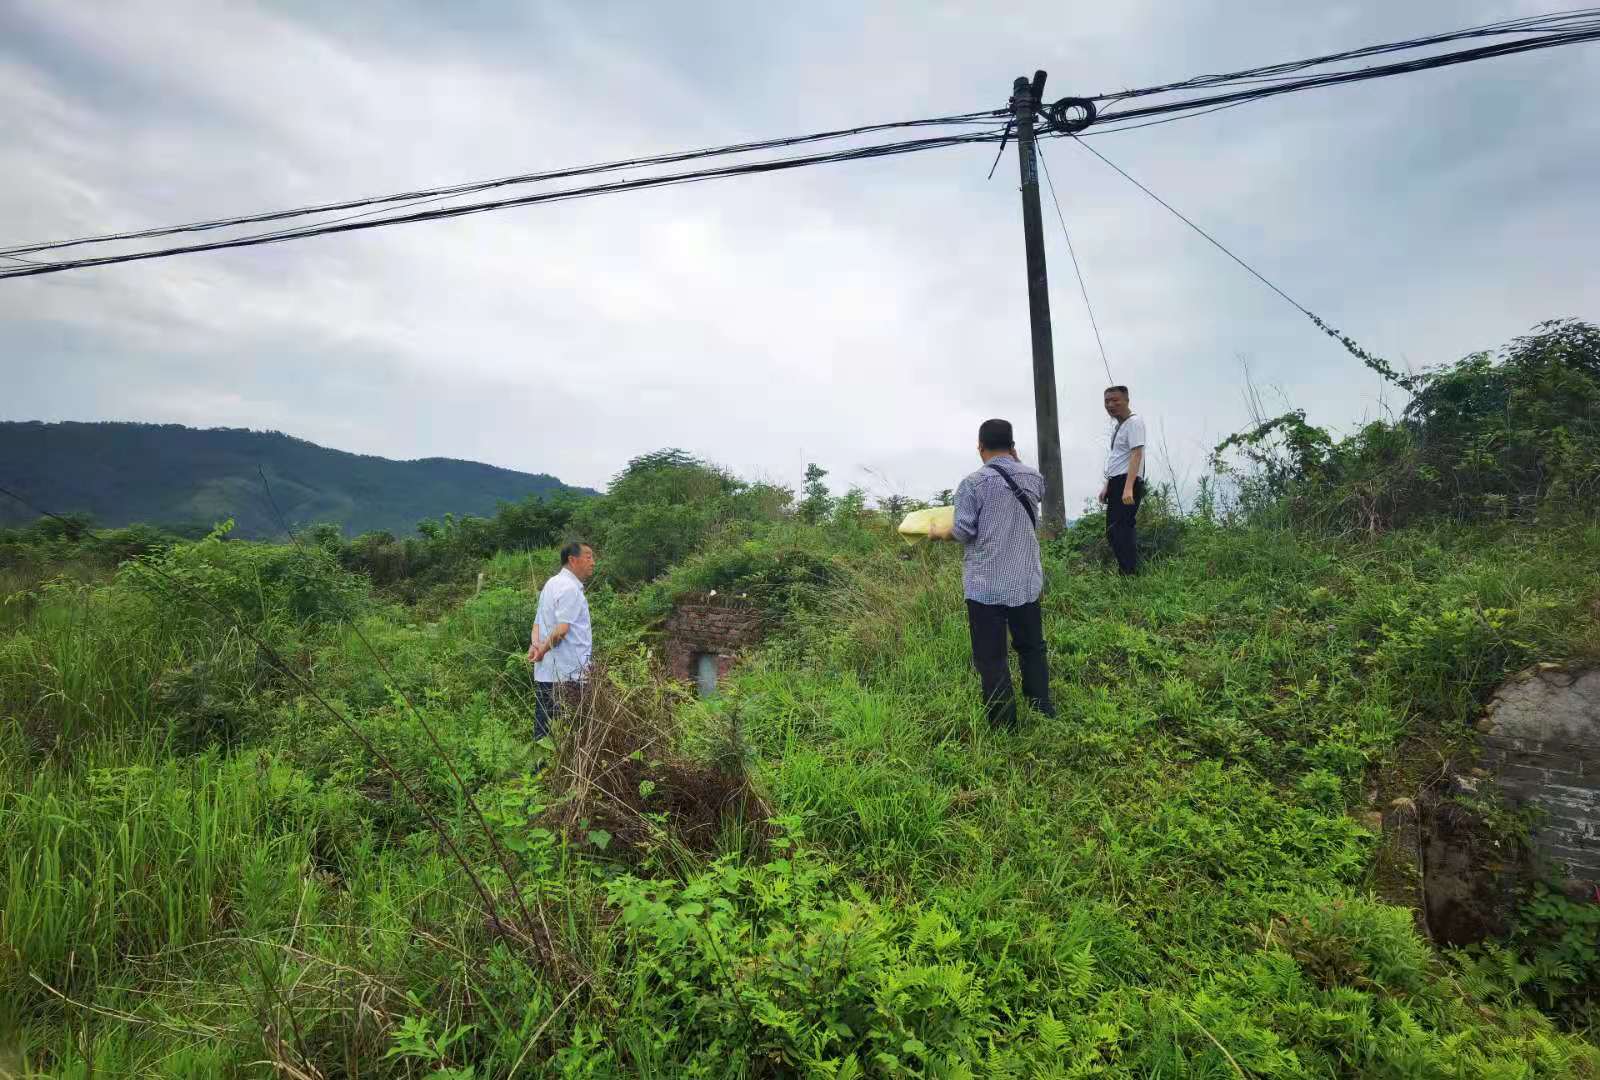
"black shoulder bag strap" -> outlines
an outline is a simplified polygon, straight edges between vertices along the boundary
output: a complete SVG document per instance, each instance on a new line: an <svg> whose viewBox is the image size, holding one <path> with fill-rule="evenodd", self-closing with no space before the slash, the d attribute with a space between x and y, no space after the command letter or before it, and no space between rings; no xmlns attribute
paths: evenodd
<svg viewBox="0 0 1600 1080"><path fill-rule="evenodd" d="M1110 449L1114 449L1115 445L1115 439L1128 418L1124 418L1118 421L1110 440Z"/></svg>
<svg viewBox="0 0 1600 1080"><path fill-rule="evenodd" d="M986 465L1001 476L1026 511L1032 526L1037 530L1037 519L1034 507L1007 471L1000 467L997 462L992 460Z"/></svg>

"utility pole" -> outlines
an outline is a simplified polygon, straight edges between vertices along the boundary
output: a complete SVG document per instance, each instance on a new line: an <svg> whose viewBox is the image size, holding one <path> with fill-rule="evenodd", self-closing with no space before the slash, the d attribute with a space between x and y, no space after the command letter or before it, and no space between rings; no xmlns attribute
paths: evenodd
<svg viewBox="0 0 1600 1080"><path fill-rule="evenodd" d="M1044 479L1041 527L1046 536L1055 536L1065 527L1064 492L1052 334L1034 132L1034 123L1047 74L1040 69L1031 80L1021 76L1015 80L1012 99L1020 169L1029 302L1039 467Z"/></svg>

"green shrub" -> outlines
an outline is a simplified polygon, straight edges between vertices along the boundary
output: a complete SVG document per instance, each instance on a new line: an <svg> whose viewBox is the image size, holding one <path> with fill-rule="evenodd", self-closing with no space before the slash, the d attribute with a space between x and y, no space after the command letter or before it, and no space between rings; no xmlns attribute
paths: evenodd
<svg viewBox="0 0 1600 1080"><path fill-rule="evenodd" d="M130 589L156 599L171 618L209 622L222 631L231 620L252 627L284 623L303 626L326 625L350 618L366 595L359 580L341 569L334 557L322 549L224 542L230 522L200 542L176 544L161 552L126 563L118 578Z"/></svg>
<svg viewBox="0 0 1600 1080"><path fill-rule="evenodd" d="M1342 986L1416 993L1428 983L1435 962L1428 944L1418 935L1412 914L1404 909L1362 898L1314 893L1305 895L1281 915L1273 935L1312 980L1325 989Z"/></svg>
<svg viewBox="0 0 1600 1080"><path fill-rule="evenodd" d="M1295 410L1224 440L1212 456L1218 472L1232 480L1237 502L1247 514L1286 511L1301 523L1373 532L1443 515L1460 518L1593 516L1600 507L1600 327L1571 319L1547 322L1504 347L1497 356L1478 352L1456 363L1399 381L1412 397L1398 422L1373 421L1343 440L1306 423L1304 410ZM1244 468L1227 464L1230 451L1243 457Z"/></svg>
<svg viewBox="0 0 1600 1080"><path fill-rule="evenodd" d="M488 589L465 603L462 609L465 625L465 641L491 655L525 654L530 642L531 629L537 616L538 597L522 590L503 587Z"/></svg>
<svg viewBox="0 0 1600 1080"><path fill-rule="evenodd" d="M1575 900L1549 884L1540 881L1518 907L1510 943L1528 964L1528 987L1536 993L1541 1006L1577 1022L1586 1017L1591 1030L1600 1017L1600 904L1591 899Z"/></svg>

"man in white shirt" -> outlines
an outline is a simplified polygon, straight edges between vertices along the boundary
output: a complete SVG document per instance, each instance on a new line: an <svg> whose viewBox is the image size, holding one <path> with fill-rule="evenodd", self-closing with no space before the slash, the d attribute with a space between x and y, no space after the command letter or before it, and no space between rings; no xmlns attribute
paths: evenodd
<svg viewBox="0 0 1600 1080"><path fill-rule="evenodd" d="M558 695L569 696L574 689L580 689L587 675L592 651L592 633L589 607L583 585L592 577L595 566L594 552L588 544L572 541L561 549L562 568L545 583L541 591L528 656L533 665L536 691L534 738L539 740L549 733L551 720L559 711Z"/></svg>
<svg viewBox="0 0 1600 1080"><path fill-rule="evenodd" d="M1146 430L1143 418L1131 412L1127 386L1119 385L1107 388L1104 393L1104 409L1117 423L1112 435L1104 471L1105 481L1098 499L1106 505L1108 540L1117 560L1121 576L1137 573L1137 554L1135 524L1138 508L1145 494L1146 485L1144 479Z"/></svg>

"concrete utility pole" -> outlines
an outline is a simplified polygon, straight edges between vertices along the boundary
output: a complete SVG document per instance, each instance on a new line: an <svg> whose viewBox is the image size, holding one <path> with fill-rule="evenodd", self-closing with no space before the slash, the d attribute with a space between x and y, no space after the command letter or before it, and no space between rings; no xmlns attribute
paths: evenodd
<svg viewBox="0 0 1600 1080"><path fill-rule="evenodd" d="M1043 242L1034 129L1034 123L1047 74L1040 69L1031 80L1021 76L1015 80L1012 100L1018 144L1032 344L1032 352L1039 464L1045 482L1040 526L1046 536L1056 536L1064 527L1064 489L1046 261Z"/></svg>

